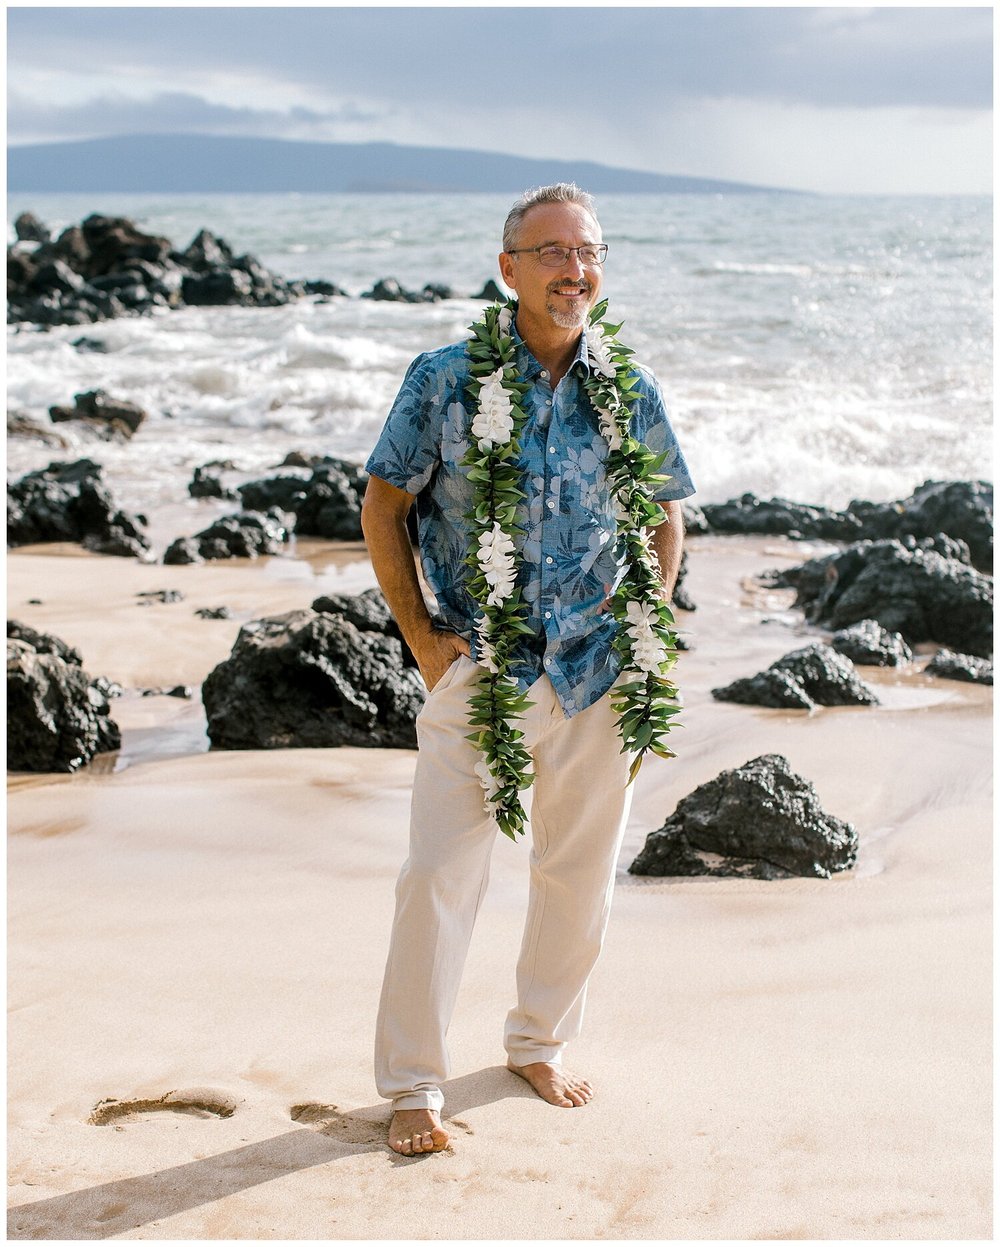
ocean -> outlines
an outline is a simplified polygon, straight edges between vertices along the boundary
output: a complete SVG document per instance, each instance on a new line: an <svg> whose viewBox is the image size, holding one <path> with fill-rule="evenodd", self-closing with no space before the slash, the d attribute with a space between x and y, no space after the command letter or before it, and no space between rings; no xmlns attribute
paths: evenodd
<svg viewBox="0 0 1000 1247"><path fill-rule="evenodd" d="M768 194L743 196L663 195L603 196L598 205L609 250L604 287L613 321L625 321L620 336L659 377L701 501L720 501L748 491L840 507L857 497L881 500L904 496L925 479L991 478L992 308L991 200L977 197L844 197ZM364 460L380 430L407 364L416 353L461 338L481 305L469 297L497 274L498 237L511 197L491 195L18 195L8 199L8 237L17 213L30 209L56 232L93 212L127 216L182 249L205 227L286 277L326 278L356 296L385 276L417 289L427 282L446 283L463 297L430 306L307 298L280 308L198 308L43 331L7 329L8 408L45 420L49 405L71 403L74 393L99 387L144 406L150 416L131 443L110 445L69 424L59 428L73 443L69 453L17 438L8 442L9 477L58 459L86 455L106 465L106 478L125 505L141 511L184 496L194 465L227 457L245 474L263 474L293 449ZM80 351L71 342L84 335L104 342L106 354Z"/></svg>

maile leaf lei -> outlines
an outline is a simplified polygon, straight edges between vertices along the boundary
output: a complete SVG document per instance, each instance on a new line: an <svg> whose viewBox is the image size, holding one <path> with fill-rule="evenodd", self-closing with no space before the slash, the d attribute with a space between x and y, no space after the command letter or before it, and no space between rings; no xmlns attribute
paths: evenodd
<svg viewBox="0 0 1000 1247"><path fill-rule="evenodd" d="M528 609L516 584L523 531L516 520L518 502L522 501L519 436L527 417L521 404L529 386L518 377L512 329L516 303L491 304L469 328L470 381L466 389L474 405L469 450L462 461L475 491L475 509L466 517L470 525L467 588L479 608L476 624L479 663L486 669L470 699L470 736L481 755L475 769L485 792L485 807L512 840L525 831L525 816L519 793L532 784L531 760L515 720L531 705L510 672L518 636L534 634L526 619ZM673 615L663 599L658 564L647 530L667 518L651 495L668 477L656 473L663 460L631 435L631 410L640 380L629 362L633 352L616 340L620 327L601 320L608 306L604 300L591 310L586 337L591 370L583 384L609 447L605 474L616 510L623 574L607 603L619 626L613 644L628 678L611 689L612 706L618 716L623 752L634 754L628 782L634 780L646 752L674 757L664 740L678 711L677 689L667 677L676 660Z"/></svg>

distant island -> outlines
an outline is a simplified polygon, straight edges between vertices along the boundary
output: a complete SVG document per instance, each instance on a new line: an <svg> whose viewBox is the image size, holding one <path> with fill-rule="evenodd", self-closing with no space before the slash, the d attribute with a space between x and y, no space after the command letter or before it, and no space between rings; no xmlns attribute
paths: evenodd
<svg viewBox="0 0 1000 1247"><path fill-rule="evenodd" d="M764 193L784 189L727 181L620 169L588 161L535 159L484 151L398 145L390 142L356 143L315 142L186 134L144 134L16 146L8 148L8 191L16 193L287 193L469 192L516 193L529 186L558 181L574 181L595 193Z"/></svg>

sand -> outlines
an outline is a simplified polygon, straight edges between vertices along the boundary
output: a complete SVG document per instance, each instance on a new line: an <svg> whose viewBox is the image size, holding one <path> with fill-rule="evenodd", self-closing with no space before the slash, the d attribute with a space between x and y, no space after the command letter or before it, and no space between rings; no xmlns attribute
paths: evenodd
<svg viewBox="0 0 1000 1247"><path fill-rule="evenodd" d="M605 952L592 980L585 1029L566 1059L598 1087L585 1109L554 1109L503 1068L502 1021L511 1004L526 885L527 847L501 839L450 1035L454 1074L444 1090L454 1147L430 1158L399 1158L384 1145L388 1111L372 1085L371 1041L416 755L392 749L206 753L201 702L138 696L138 687L197 683L229 650L241 621L305 606L322 592L357 592L375 582L362 547L302 542L290 557L177 569L85 554L73 546L23 548L9 557L9 615L78 646L89 671L119 680L128 692L113 704L124 746L77 775L9 777L10 1237L15 1239L985 1239L991 1237L990 690L906 672L863 671L884 705L790 713L714 703L709 689L760 668L812 636L783 593L759 591L748 577L821 549L780 540L693 538L689 586L699 611L682 619L694 647L677 669L686 704L676 761L649 760L640 774ZM816 787L825 808L859 827L859 865L830 880L638 880L624 872L645 838L696 785L763 752L782 752ZM138 607L136 592L180 588L183 603ZM193 609L227 603L237 614L231 621L200 621ZM133 1112L97 1107L108 1100L138 1103Z"/></svg>

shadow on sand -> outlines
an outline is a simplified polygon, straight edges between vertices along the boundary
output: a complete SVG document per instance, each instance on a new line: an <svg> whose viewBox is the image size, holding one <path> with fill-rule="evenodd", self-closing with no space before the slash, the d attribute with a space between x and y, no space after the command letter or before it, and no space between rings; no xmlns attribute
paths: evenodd
<svg viewBox="0 0 1000 1247"><path fill-rule="evenodd" d="M443 1162L452 1150L404 1158L387 1147L386 1136L390 1114L386 1105L343 1110L328 1104L301 1103L290 1106L290 1118L299 1124L287 1132L207 1158L10 1208L8 1215L8 1240L33 1239L80 1240L109 1238L285 1176L361 1153L383 1151L387 1163L394 1166ZM498 1065L447 1082L443 1087L448 1108L444 1121L451 1133L474 1133L460 1118L464 1111L511 1098L535 1098L535 1094L520 1077Z"/></svg>

